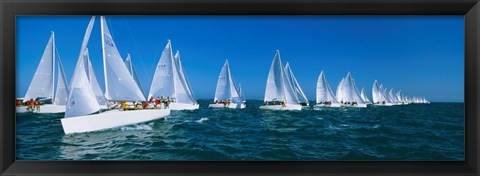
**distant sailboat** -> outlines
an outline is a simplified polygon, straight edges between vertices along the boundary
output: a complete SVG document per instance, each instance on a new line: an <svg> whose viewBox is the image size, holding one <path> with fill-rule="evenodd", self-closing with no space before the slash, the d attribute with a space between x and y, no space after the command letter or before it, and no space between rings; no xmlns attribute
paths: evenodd
<svg viewBox="0 0 480 176"><path fill-rule="evenodd" d="M239 96L244 103L246 103L246 99L242 88L241 85L240 83L237 89L239 94Z"/></svg>
<svg viewBox="0 0 480 176"><path fill-rule="evenodd" d="M339 102L338 102L329 85L326 79L323 71L322 70L317 80L316 93L316 103L315 108L324 107L339 107L341 106Z"/></svg>
<svg viewBox="0 0 480 176"><path fill-rule="evenodd" d="M40 113L60 113L65 112L66 105L68 93L69 91L67 82L65 76L62 63L60 57L57 58L58 53L56 49L55 42L55 36L53 31L51 36L46 46L33 78L23 99L23 103L32 99L35 100L37 99L41 102L46 104L41 105L39 109L33 108L27 110L27 106L16 106L16 112L19 113L29 112ZM54 92L55 88L55 73L58 68L56 92ZM59 67L55 68L56 61L58 61L58 66Z"/></svg>
<svg viewBox="0 0 480 176"><path fill-rule="evenodd" d="M281 62L280 55L279 51L277 50L274 58L271 65L267 81L265 95L264 99L265 103L263 106L260 106L260 109L276 110L301 110L302 106L300 105L296 94L291 84L287 78L286 80L286 74ZM270 101L273 104L269 104Z"/></svg>
<svg viewBox="0 0 480 176"><path fill-rule="evenodd" d="M226 60L219 75L216 88L214 100L215 104L209 104L210 109L211 108L224 108L224 107L237 109L241 109L245 108L244 100L241 96L241 95L237 89L233 78L230 71L228 60Z"/></svg>
<svg viewBox="0 0 480 176"><path fill-rule="evenodd" d="M345 78L340 82L339 87L337 94L337 99L341 104L341 106L350 107L358 107L363 108L367 107L367 106L361 97L356 87L355 82L350 73L351 72L348 72Z"/></svg>
<svg viewBox="0 0 480 176"><path fill-rule="evenodd" d="M371 101L369 100L367 95L364 89L365 88L362 88L361 92L360 96L361 94L361 97L366 104L371 104Z"/></svg>
<svg viewBox="0 0 480 176"><path fill-rule="evenodd" d="M309 102L308 100L295 77L289 63L287 61L285 68L285 73L287 78L292 85L293 89L297 96L299 103L303 106L307 107L309 106Z"/></svg>
<svg viewBox="0 0 480 176"><path fill-rule="evenodd" d="M101 108L96 96L93 86L90 84L91 80L88 76L88 60L83 57L88 43L95 19L95 17L92 17L86 31L84 39L82 43L78 60L73 75L65 114L65 118L61 119L62 126L65 134L86 132L102 130L132 124L146 122L161 118L170 114L170 109L153 109L143 110L121 111L117 109L96 114ZM129 101L144 101L145 97L142 94L140 89L130 74L121 57L105 22L105 17L101 16L102 51L104 67L105 83L105 96L108 101L118 101L122 100Z"/></svg>
<svg viewBox="0 0 480 176"><path fill-rule="evenodd" d="M379 86L378 82L379 81L375 80L372 89L372 91L373 105L380 106L391 106L393 105L389 99L386 96L383 89L383 86Z"/></svg>
<svg viewBox="0 0 480 176"><path fill-rule="evenodd" d="M169 40L158 62L148 96L150 98L159 98L170 99L172 101L168 107L172 110L191 110L198 109L199 105L194 97L189 83L187 79L181 63L180 56L176 54L178 57L175 58L172 51L171 41Z"/></svg>

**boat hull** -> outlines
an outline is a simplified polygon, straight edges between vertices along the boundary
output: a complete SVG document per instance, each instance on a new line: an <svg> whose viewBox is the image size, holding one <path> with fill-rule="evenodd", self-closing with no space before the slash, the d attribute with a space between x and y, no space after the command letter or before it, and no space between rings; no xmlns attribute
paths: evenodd
<svg viewBox="0 0 480 176"><path fill-rule="evenodd" d="M209 104L209 106L207 107L212 108L224 108L239 109L244 109L246 106L246 104L238 104L232 103L228 106L226 106L222 104Z"/></svg>
<svg viewBox="0 0 480 176"><path fill-rule="evenodd" d="M329 105L321 104L317 104L313 107L316 108L321 108L325 107L326 108L331 108L329 107L334 108L341 107L341 104L337 103L333 103Z"/></svg>
<svg viewBox="0 0 480 176"><path fill-rule="evenodd" d="M147 110L143 110L123 111L115 110L107 111L102 113L83 116L74 117L66 118L61 119L61 123L65 134L89 132L103 130L123 126L133 124L141 123L151 121L162 118L171 114L169 109L149 109Z"/></svg>
<svg viewBox="0 0 480 176"><path fill-rule="evenodd" d="M383 104L372 104L375 106L392 106L394 105L390 103L387 103Z"/></svg>
<svg viewBox="0 0 480 176"><path fill-rule="evenodd" d="M302 106L298 104L299 105L289 104L284 105L286 106L278 105L273 105L261 106L258 108L265 110L302 110Z"/></svg>
<svg viewBox="0 0 480 176"><path fill-rule="evenodd" d="M41 105L40 108L40 109L38 112L35 108L35 110L27 110L27 106L20 106L16 107L16 112L19 113L25 113L29 112L36 113L64 113L66 109L66 106L56 105L49 104L45 105Z"/></svg>
<svg viewBox="0 0 480 176"><path fill-rule="evenodd" d="M199 104L195 104L179 103L170 103L169 107L168 108L168 109L173 110L192 110L199 109Z"/></svg>
<svg viewBox="0 0 480 176"><path fill-rule="evenodd" d="M367 108L367 104L358 104L356 105L341 105L341 107L345 107L360 108Z"/></svg>

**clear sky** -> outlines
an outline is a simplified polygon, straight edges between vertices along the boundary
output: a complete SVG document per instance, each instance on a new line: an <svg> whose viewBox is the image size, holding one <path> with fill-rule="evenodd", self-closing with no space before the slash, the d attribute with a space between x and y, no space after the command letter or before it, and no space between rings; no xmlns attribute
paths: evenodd
<svg viewBox="0 0 480 176"><path fill-rule="evenodd" d="M372 86L375 79L383 83L386 87L401 90L409 96L424 96L431 101L451 102L464 100L464 16L107 16L107 21L119 51L125 57L129 52L145 93L149 91L156 65L168 39L172 40L173 50L180 50L182 63L196 98L213 98L219 73L226 59L228 59L233 77L237 84L241 83L247 99L263 99L269 69L276 50L280 50L283 65L288 61L298 81L308 99L314 100L318 75L323 69L331 87L335 90L340 80L350 71L359 90L365 88L370 99ZM55 31L56 45L61 56L68 83L72 75L90 16L22 16L17 18L16 84L17 97L24 97L50 35L50 31ZM88 46L93 66L102 89L104 89L103 70L99 18L97 17Z"/></svg>

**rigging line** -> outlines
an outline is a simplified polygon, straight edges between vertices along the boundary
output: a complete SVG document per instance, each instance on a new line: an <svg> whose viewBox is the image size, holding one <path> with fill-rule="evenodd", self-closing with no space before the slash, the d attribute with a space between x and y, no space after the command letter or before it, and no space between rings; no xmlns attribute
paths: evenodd
<svg viewBox="0 0 480 176"><path fill-rule="evenodd" d="M141 63L143 68L144 74L144 75L148 75L145 65L143 61L143 58L141 54L138 50L138 46L132 33L130 27L127 22L125 18L126 17L123 17L125 25L127 26L127 29L129 33L133 43L134 44L134 48L140 58ZM145 86L142 86L142 89L146 89L145 88ZM143 90L143 92L147 92L144 90Z"/></svg>

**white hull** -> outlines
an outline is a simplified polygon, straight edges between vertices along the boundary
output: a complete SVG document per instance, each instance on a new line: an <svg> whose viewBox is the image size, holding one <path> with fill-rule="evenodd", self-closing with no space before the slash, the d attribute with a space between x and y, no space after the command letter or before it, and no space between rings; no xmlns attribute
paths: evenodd
<svg viewBox="0 0 480 176"><path fill-rule="evenodd" d="M273 105L261 106L258 108L265 110L302 110L302 106L298 104L299 105L293 104L286 104L285 106L279 105Z"/></svg>
<svg viewBox="0 0 480 176"><path fill-rule="evenodd" d="M195 104L179 103L170 103L169 107L168 108L168 109L173 110L192 110L199 109L199 104Z"/></svg>
<svg viewBox="0 0 480 176"><path fill-rule="evenodd" d="M313 107L315 108L319 108L326 107L326 108L333 107L334 108L341 107L341 104L337 103L333 103L329 105L321 104L317 104Z"/></svg>
<svg viewBox="0 0 480 176"><path fill-rule="evenodd" d="M27 106L20 106L16 107L16 112L19 113L24 113L28 112L37 113L64 113L66 109L66 106L56 105L48 104L46 105L41 105L40 107L40 111L37 111L35 107L34 109L36 110L27 110Z"/></svg>
<svg viewBox="0 0 480 176"><path fill-rule="evenodd" d="M372 104L375 106L392 106L394 105L390 103L387 103L383 104Z"/></svg>
<svg viewBox="0 0 480 176"><path fill-rule="evenodd" d="M223 106L225 105L218 103L220 104L209 104L209 106L207 107L212 108L224 108L239 109L244 109L246 106L246 104L238 104L232 103L228 106Z"/></svg>
<svg viewBox="0 0 480 176"><path fill-rule="evenodd" d="M171 114L169 109L156 109L154 110L141 110L125 111L113 110L97 114L82 116L66 118L61 119L62 126L65 134L75 133L79 133L95 131L113 128L127 125L141 123L150 121L162 118Z"/></svg>
<svg viewBox="0 0 480 176"><path fill-rule="evenodd" d="M367 106L367 104L359 104L355 105L341 105L342 107L346 107L361 108L366 108Z"/></svg>

